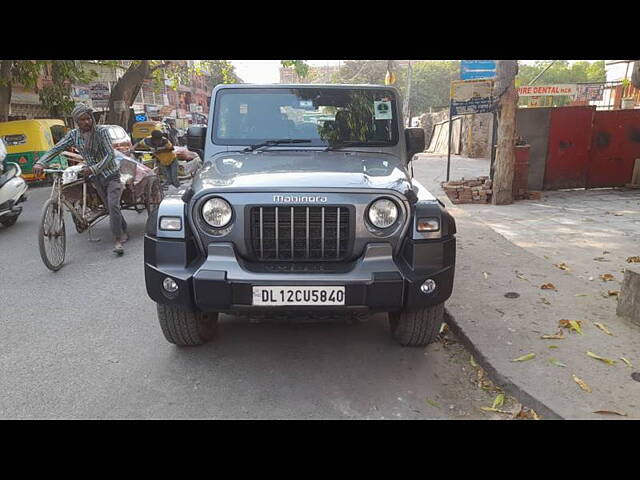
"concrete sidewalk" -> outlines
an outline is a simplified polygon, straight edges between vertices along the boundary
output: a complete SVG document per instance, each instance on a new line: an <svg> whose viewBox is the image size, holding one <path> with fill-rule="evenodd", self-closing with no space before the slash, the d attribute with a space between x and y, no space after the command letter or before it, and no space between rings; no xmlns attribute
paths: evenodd
<svg viewBox="0 0 640 480"><path fill-rule="evenodd" d="M603 282L598 275L610 272L617 281L623 277L620 271L627 256L640 255L637 237L640 210L637 205L640 194L619 195L614 191L554 192L548 202L546 193L541 202L525 201L503 207L484 205L453 205L439 187L446 171L446 159L427 157L414 162L416 177L446 204L456 219L458 230L458 253L454 292L447 305L450 327L474 354L475 358L498 384L534 409L545 418L590 419L640 418L640 382L632 380L631 373L640 370L640 327L615 315L616 297L602 296L609 290L620 290L616 282ZM488 174L488 161L458 157L451 178ZM581 320L583 335L558 326L560 320ZM613 365L588 356L587 352L616 361ZM541 339L542 335L555 335L561 329L564 339ZM530 354L535 354L534 358L519 363L512 360ZM597 411L618 412L627 416L593 413ZM609 335L594 324L599 322L613 334ZM585 383L592 392L583 390L575 378ZM542 285L552 283L555 289L541 289ZM568 271L557 268L562 263L569 265ZM583 216L593 221L575 220ZM614 198L597 197L612 194ZM630 368L622 358L634 365Z"/></svg>

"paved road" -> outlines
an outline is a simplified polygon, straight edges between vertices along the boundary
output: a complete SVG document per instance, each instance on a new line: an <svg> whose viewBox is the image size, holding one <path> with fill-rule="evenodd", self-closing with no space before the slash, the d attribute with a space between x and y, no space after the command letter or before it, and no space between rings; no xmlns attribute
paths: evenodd
<svg viewBox="0 0 640 480"><path fill-rule="evenodd" d="M22 216L12 228L0 228L0 418L154 418L377 419L488 418L476 407L490 405L493 395L477 388L467 352L458 344L436 343L423 350L398 347L388 335L386 315L377 315L362 323L254 323L245 318L221 316L219 338L209 345L193 348L178 348L166 342L156 321L155 306L146 296L143 274L143 235L146 213L125 212L132 236L123 258L113 255L106 221L95 228L102 242L90 243L87 234L78 235L67 216L67 258L65 266L55 274L44 267L38 254L37 237L41 207L48 195L48 188L32 188Z"/></svg>

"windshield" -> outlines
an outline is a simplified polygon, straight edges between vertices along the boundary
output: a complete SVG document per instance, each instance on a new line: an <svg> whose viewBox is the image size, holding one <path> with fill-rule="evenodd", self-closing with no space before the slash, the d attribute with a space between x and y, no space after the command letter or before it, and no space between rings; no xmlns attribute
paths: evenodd
<svg viewBox="0 0 640 480"><path fill-rule="evenodd" d="M398 139L396 99L393 90L357 88L244 88L220 90L217 95L214 115L213 142L220 145L251 145L275 139L310 140L302 146L318 146L339 145L345 143L363 146L394 146Z"/></svg>

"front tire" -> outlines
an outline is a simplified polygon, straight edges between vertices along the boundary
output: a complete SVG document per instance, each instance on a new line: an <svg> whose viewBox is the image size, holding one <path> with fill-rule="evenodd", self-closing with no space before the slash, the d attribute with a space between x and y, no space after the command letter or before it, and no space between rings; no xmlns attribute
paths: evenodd
<svg viewBox="0 0 640 480"><path fill-rule="evenodd" d="M204 344L210 340L215 336L217 329L217 313L207 313L184 310L171 305L157 304L157 312L160 325L163 333L167 341L179 346L192 346Z"/></svg>
<svg viewBox="0 0 640 480"><path fill-rule="evenodd" d="M13 225L17 222L18 216L18 215L14 216L13 216L6 219L0 220L0 223L5 227L9 227Z"/></svg>
<svg viewBox="0 0 640 480"><path fill-rule="evenodd" d="M49 199L44 204L39 232L39 249L42 260L46 267L53 271L57 271L62 267L65 257L66 239L66 235L63 212L56 202Z"/></svg>
<svg viewBox="0 0 640 480"><path fill-rule="evenodd" d="M393 338L399 343L404 346L425 346L435 341L439 334L444 318L444 302L436 305L431 306L412 311L390 312L389 315L390 328Z"/></svg>

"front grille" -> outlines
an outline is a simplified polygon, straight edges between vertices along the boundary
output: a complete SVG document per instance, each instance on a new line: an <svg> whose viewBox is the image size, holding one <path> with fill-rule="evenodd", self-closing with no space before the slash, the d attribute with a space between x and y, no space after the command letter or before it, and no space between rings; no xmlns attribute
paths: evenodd
<svg viewBox="0 0 640 480"><path fill-rule="evenodd" d="M350 213L347 207L311 207L297 206L295 207L253 207L250 212L251 232L251 239L254 255L261 260L343 260L347 255L347 250L350 243Z"/></svg>

